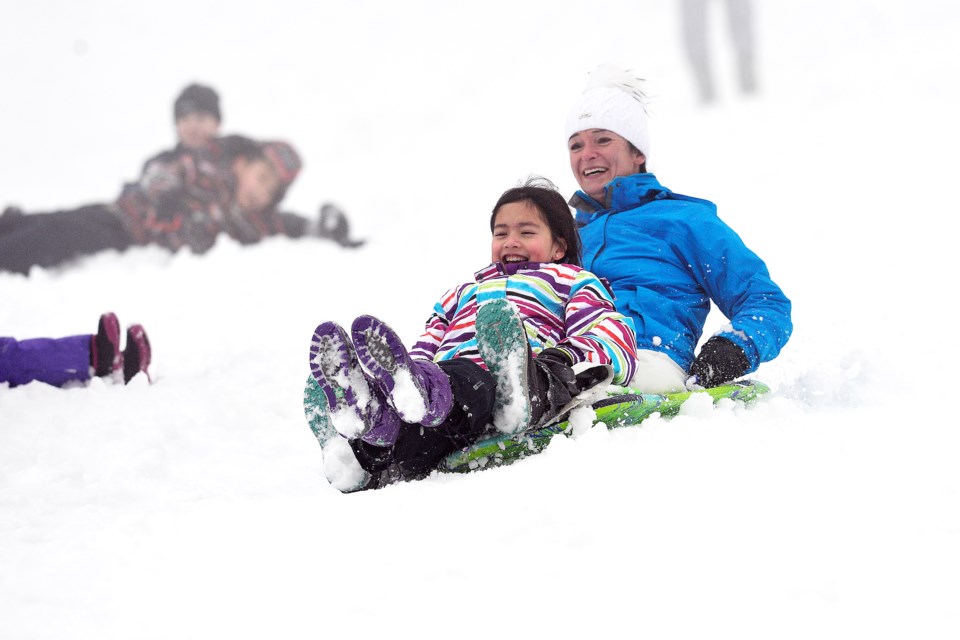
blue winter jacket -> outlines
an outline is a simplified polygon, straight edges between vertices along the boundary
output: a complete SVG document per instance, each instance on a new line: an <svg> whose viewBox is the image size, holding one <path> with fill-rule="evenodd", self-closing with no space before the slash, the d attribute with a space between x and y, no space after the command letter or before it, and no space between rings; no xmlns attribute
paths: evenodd
<svg viewBox="0 0 960 640"><path fill-rule="evenodd" d="M652 173L615 178L606 188L604 205L579 190L570 202L575 209L583 246L583 267L609 280L616 297L617 310L634 319L638 348L664 352L685 370L689 372L712 300L730 321L718 334L743 348L752 372L761 363L776 357L792 332L791 303L771 278L763 261L745 245L737 234L718 217L715 205L709 201L676 194L662 186Z"/></svg>

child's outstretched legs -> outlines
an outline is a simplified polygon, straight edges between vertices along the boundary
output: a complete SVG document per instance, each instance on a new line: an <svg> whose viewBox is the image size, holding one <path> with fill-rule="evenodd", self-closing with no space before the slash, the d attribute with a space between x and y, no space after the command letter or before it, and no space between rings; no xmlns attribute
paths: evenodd
<svg viewBox="0 0 960 640"><path fill-rule="evenodd" d="M405 422L432 428L442 423L450 413L453 397L449 379L434 362L412 360L399 337L390 327L375 317L364 315L355 319L352 326L352 335L359 360L388 401Z"/></svg>
<svg viewBox="0 0 960 640"><path fill-rule="evenodd" d="M366 315L354 323L355 344L341 327L329 321L318 326L311 343L310 356L311 377L304 395L305 413L311 428L324 450L324 473L333 486L343 492L375 489L395 481L424 477L434 470L446 455L475 441L485 430L492 416L496 384L490 373L468 359L457 359L436 364L411 360L396 335L386 325ZM405 423L387 400L388 392L402 403L419 405L419 415L431 420L431 426ZM365 372L361 365L367 366L374 373Z"/></svg>
<svg viewBox="0 0 960 640"><path fill-rule="evenodd" d="M424 477L434 471L445 456L476 441L485 431L492 417L495 398L496 383L490 373L465 357L439 363L438 367L448 379L453 399L447 418L434 428L423 428L419 425L403 424L396 443L392 448L371 447L360 441L353 441L353 449L360 464L371 473L379 476L372 488L400 479L408 480Z"/></svg>
<svg viewBox="0 0 960 640"><path fill-rule="evenodd" d="M146 373L151 360L149 342L142 325L133 325L127 331L127 348L121 353L120 346L120 326L116 315L110 311L101 315L96 334L84 334L56 339L42 338L19 341L9 338L0 338L0 381L16 386L36 380L60 387L71 381L85 382L92 377L107 377L117 382L122 378L126 383L139 371Z"/></svg>
<svg viewBox="0 0 960 640"><path fill-rule="evenodd" d="M370 384L359 365L354 347L343 328L332 322L325 322L317 327L310 348L310 370L326 397L331 423L339 433L349 440L361 438L366 442L378 446L390 446L395 442L402 420L384 400L377 387Z"/></svg>

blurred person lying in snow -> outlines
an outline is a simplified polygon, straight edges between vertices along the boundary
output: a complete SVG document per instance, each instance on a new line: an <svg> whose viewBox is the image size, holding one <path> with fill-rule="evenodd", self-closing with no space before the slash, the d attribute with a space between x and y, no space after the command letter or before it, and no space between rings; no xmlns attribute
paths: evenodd
<svg viewBox="0 0 960 640"><path fill-rule="evenodd" d="M151 347L146 333L140 324L131 325L126 331L126 346L120 350L120 326L116 314L109 312L100 316L97 334L83 334L60 338L39 338L19 340L9 337L0 337L0 383L14 387L37 381L60 387L72 381L84 382L95 376L128 382L141 371L149 378L148 368L151 360Z"/></svg>
<svg viewBox="0 0 960 640"><path fill-rule="evenodd" d="M300 157L292 146L281 141L258 142L242 136L211 137L219 131L219 106L213 91L192 91L190 86L174 105L179 141L177 147L149 159L138 182L126 184L115 203L87 205L78 209L28 215L16 207L8 207L0 217L0 270L28 274L31 266L56 267L77 258L110 249L122 251L132 246L157 245L173 251L186 247L198 254L210 249L221 232L244 244L256 243L268 236L281 234L290 237L326 237L345 247L357 247L363 242L350 239L346 216L332 204L322 205L318 219L311 219L292 213L278 211L278 205L302 167ZM187 126L196 120L204 126Z"/></svg>
<svg viewBox="0 0 960 640"><path fill-rule="evenodd" d="M559 420L589 392L613 382L625 385L635 373L635 337L631 322L615 309L612 295L602 280L580 267L580 245L572 214L563 198L547 180L533 180L503 193L490 218L492 264L477 272L473 280L450 289L435 306L424 333L409 352L396 333L375 317L365 315L354 319L350 334L332 321L318 325L310 347L311 379L305 397L305 412L324 450L325 472L332 485L344 492L375 488L396 480L426 477L446 455L477 440L493 424L500 432L513 433ZM311 393L314 380L323 393Z"/></svg>
<svg viewBox="0 0 960 640"><path fill-rule="evenodd" d="M170 162L186 150L201 150L213 143L219 137L222 118L219 95L212 87L199 84L191 84L184 88L174 101L174 122L177 139L176 147L156 155L145 163L142 173L144 177L157 171L153 165L158 164L162 166ZM318 221L311 221L291 212L278 214L284 220L282 233L291 237L314 236L330 239L345 247L360 247L365 241L350 239L349 223L344 212L331 203L325 203L320 208Z"/></svg>

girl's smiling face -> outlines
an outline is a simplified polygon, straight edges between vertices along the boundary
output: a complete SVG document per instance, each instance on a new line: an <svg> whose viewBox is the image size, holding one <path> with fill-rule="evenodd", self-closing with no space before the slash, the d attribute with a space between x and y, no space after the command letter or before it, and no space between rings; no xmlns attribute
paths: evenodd
<svg viewBox="0 0 960 640"><path fill-rule="evenodd" d="M555 262L565 255L566 247L564 242L554 237L542 214L531 202L525 200L502 205L497 212L493 227L492 246L492 261L505 263L526 262Z"/></svg>

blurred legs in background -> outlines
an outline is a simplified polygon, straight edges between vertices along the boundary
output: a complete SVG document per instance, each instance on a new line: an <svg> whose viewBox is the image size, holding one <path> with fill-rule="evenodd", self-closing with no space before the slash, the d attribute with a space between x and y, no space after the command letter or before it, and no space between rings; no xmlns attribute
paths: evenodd
<svg viewBox="0 0 960 640"><path fill-rule="evenodd" d="M716 90L708 44L708 4L710 0L680 0L682 39L693 73L699 97L702 103L712 103L716 98ZM739 87L742 92L747 94L755 92L757 88L753 10L751 0L722 0L726 8L731 38L737 67Z"/></svg>

